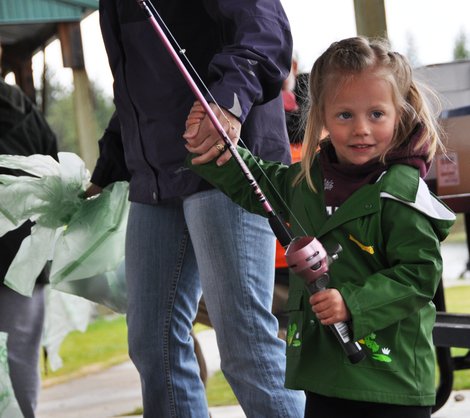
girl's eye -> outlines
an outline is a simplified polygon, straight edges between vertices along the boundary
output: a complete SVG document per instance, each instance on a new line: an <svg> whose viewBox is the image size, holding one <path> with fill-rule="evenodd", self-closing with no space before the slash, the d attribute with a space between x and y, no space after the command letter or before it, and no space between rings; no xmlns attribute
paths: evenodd
<svg viewBox="0 0 470 418"><path fill-rule="evenodd" d="M352 117L351 113L347 112L343 112L338 115L339 119L346 120L346 119L350 119Z"/></svg>
<svg viewBox="0 0 470 418"><path fill-rule="evenodd" d="M379 111L376 111L372 112L372 118L377 119L378 119L383 116L383 112Z"/></svg>

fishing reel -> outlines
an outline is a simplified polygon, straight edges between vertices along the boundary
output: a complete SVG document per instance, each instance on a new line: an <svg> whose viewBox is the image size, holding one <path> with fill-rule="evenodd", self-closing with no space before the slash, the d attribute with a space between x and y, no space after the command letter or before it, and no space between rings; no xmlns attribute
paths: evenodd
<svg viewBox="0 0 470 418"><path fill-rule="evenodd" d="M328 268L330 263L339 258L338 254L341 250L341 246L338 245L334 251L328 254L321 243L314 237L305 236L294 238L287 248L285 255L288 266L293 272L303 278L311 294L325 289L329 282Z"/></svg>

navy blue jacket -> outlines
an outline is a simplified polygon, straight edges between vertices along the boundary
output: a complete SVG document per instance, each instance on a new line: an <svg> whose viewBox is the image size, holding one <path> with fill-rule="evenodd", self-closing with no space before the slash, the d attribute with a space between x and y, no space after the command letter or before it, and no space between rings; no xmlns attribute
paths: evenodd
<svg viewBox="0 0 470 418"><path fill-rule="evenodd" d="M91 181L102 187L117 180L130 179L130 200L150 204L166 199L186 195L212 187L184 166L184 161L187 154L182 137L185 127L185 120L195 98L149 22L135 0L100 0L100 16L101 28L114 80L114 97L117 111L100 141L100 155ZM280 89L289 72L292 53L292 40L288 21L279 0L153 0L155 6L220 106L229 110L243 122L241 137L251 151L265 159L289 162L290 156Z"/></svg>

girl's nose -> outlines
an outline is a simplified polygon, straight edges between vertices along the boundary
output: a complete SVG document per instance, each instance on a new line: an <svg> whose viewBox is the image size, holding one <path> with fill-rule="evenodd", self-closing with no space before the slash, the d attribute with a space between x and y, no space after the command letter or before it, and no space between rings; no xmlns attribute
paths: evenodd
<svg viewBox="0 0 470 418"><path fill-rule="evenodd" d="M369 126L367 122L364 118L356 118L354 126L353 134L357 136L362 136L371 134L370 133L370 131Z"/></svg>

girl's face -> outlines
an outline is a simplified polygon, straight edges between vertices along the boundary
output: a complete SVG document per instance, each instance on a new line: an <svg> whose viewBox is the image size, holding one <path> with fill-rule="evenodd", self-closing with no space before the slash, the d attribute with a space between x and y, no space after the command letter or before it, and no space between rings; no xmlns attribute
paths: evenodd
<svg viewBox="0 0 470 418"><path fill-rule="evenodd" d="M393 101L392 90L390 83L386 81L384 77L370 70L366 70L359 74L352 77L339 88L332 88L330 92L326 92L325 97L324 115L325 127L328 132L340 163L347 163L357 165L362 165L382 155L389 147L393 137L395 128L398 122L398 113Z"/></svg>

